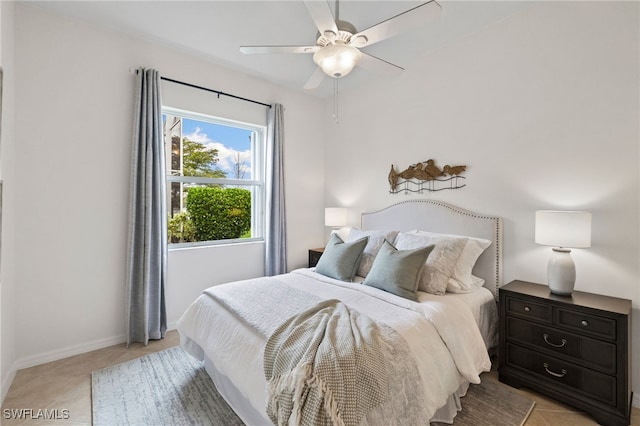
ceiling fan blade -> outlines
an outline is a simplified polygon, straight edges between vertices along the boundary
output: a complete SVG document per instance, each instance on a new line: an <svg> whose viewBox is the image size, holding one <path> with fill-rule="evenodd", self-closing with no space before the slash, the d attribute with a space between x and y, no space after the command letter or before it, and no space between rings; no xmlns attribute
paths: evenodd
<svg viewBox="0 0 640 426"><path fill-rule="evenodd" d="M245 54L254 54L295 53L315 53L319 48L319 46L241 46L240 51Z"/></svg>
<svg viewBox="0 0 640 426"><path fill-rule="evenodd" d="M338 34L338 29L334 18L328 3L324 0L320 1L316 0L304 0L304 3L310 15L321 35L326 35L325 32L329 31L336 35Z"/></svg>
<svg viewBox="0 0 640 426"><path fill-rule="evenodd" d="M325 75L325 74L321 68L317 67L313 74L310 77L306 83L304 87L306 89L313 89L318 87L322 81Z"/></svg>
<svg viewBox="0 0 640 426"><path fill-rule="evenodd" d="M355 34L352 38L358 47L368 46L394 36L402 32L410 30L440 17L442 8L435 0L433 0L395 16Z"/></svg>
<svg viewBox="0 0 640 426"><path fill-rule="evenodd" d="M384 60L371 55L361 51L361 56L358 62L358 65L367 70L376 74L384 75L389 76L394 76L399 74L405 69L401 67Z"/></svg>

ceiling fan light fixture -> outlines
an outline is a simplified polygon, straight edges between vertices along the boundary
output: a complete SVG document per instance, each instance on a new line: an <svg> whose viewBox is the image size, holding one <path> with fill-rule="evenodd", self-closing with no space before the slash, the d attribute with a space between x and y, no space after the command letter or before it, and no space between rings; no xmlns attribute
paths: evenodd
<svg viewBox="0 0 640 426"><path fill-rule="evenodd" d="M355 47L339 43L326 45L316 52L313 57L314 62L328 75L334 78L338 78L343 77L349 74L357 63L361 55L360 51Z"/></svg>

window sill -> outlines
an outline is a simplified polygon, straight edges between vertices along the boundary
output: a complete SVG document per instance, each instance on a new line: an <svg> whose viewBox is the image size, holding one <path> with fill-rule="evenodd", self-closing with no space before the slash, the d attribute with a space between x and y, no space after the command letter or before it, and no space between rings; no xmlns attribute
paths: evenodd
<svg viewBox="0 0 640 426"><path fill-rule="evenodd" d="M186 250L201 249L217 247L234 246L245 245L264 244L264 238L245 238L241 239L225 240L211 242L213 241L190 243L184 243L168 244L168 251L175 251Z"/></svg>

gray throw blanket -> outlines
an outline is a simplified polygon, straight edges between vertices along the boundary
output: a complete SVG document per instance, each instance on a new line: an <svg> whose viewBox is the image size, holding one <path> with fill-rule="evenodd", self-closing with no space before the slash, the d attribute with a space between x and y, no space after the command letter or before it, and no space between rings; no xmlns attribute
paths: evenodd
<svg viewBox="0 0 640 426"><path fill-rule="evenodd" d="M376 323L368 317L360 314L337 300L323 301L286 321L271 334L266 345L264 359L264 369L268 384L267 413L275 425L359 425L370 410L385 401L388 391L386 364L383 353L383 341Z"/></svg>

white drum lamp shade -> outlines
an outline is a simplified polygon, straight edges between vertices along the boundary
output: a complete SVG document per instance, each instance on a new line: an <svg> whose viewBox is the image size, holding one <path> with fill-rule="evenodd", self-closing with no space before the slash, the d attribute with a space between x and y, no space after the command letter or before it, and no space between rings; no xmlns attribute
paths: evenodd
<svg viewBox="0 0 640 426"><path fill-rule="evenodd" d="M591 213L582 211L556 211L542 210L535 213L535 243L554 247L548 264L547 275L549 288L552 293L560 295L570 295L574 289L576 274L575 264L570 254L572 248L587 248L591 246L591 225L592 217Z"/></svg>
<svg viewBox="0 0 640 426"><path fill-rule="evenodd" d="M340 207L329 207L325 209L325 226L334 228L338 228L346 226L347 222L347 209Z"/></svg>

